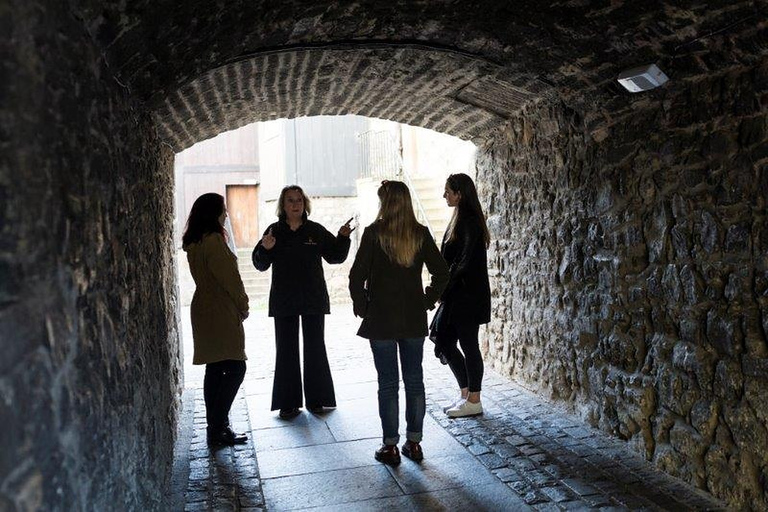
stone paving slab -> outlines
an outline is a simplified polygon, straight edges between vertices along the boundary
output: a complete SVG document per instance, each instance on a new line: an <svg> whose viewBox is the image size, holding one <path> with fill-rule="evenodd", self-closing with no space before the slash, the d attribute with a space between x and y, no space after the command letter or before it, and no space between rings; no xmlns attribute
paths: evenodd
<svg viewBox="0 0 768 512"><path fill-rule="evenodd" d="M484 468L482 464L472 455L465 451L454 455L431 457L426 458L420 465L407 461L395 468L390 468L390 472L406 494L415 494L453 488L483 486L498 482L495 476Z"/></svg>
<svg viewBox="0 0 768 512"><path fill-rule="evenodd" d="M261 469L262 478L271 478L284 476L306 474L375 465L380 464L371 457L373 453L371 440L366 439L355 441L341 442L330 444L310 446L259 453L258 458Z"/></svg>
<svg viewBox="0 0 768 512"><path fill-rule="evenodd" d="M338 470L326 471L310 474L268 479L264 483L268 510L299 510L314 507L328 507L332 505L369 500L375 498L402 496L402 490L382 464Z"/></svg>
<svg viewBox="0 0 768 512"><path fill-rule="evenodd" d="M306 422L298 421L296 425L282 428L265 428L251 432L257 441L255 445L257 453L266 451L271 452L279 450L325 444L335 443L337 439L325 423L316 419L309 417Z"/></svg>
<svg viewBox="0 0 768 512"><path fill-rule="evenodd" d="M431 512L444 511L516 511L533 510L510 493L499 483L494 483L482 486L467 486L425 493L357 502L329 507L312 508L307 510L327 512L386 512L412 510Z"/></svg>
<svg viewBox="0 0 768 512"><path fill-rule="evenodd" d="M420 465L406 459L395 469L374 461L373 452L381 440L376 398L376 376L368 343L354 335L360 321L351 316L348 304L326 319L328 350L336 387L338 408L319 414L302 413L291 421L282 420L269 410L274 356L273 324L263 311L254 312L246 322L246 351L250 357L245 382L234 404L231 419L235 429L251 433L248 444L211 451L205 443L204 405L199 393L194 401L193 428L189 450L189 478L184 493L186 510L565 510L724 510L724 506L709 495L656 470L619 440L608 437L487 368L483 394L484 416L453 420L443 414L442 406L452 401L457 393L451 371L432 357L430 342L425 345L425 379L428 415L425 419L424 438L425 461ZM203 368L191 366L191 341L185 344L185 384L192 391L202 387ZM188 309L182 312L184 340L191 340ZM401 436L406 424L401 410Z"/></svg>

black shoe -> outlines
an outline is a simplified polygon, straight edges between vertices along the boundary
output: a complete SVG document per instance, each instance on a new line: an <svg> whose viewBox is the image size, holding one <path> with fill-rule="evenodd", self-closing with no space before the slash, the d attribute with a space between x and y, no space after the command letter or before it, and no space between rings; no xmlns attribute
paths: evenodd
<svg viewBox="0 0 768 512"><path fill-rule="evenodd" d="M209 444L216 445L229 446L239 444L245 444L248 439L247 435L235 433L230 427L225 427L223 430L214 431L208 430L207 440Z"/></svg>
<svg viewBox="0 0 768 512"><path fill-rule="evenodd" d="M310 413L315 414L321 414L325 411L323 406L313 406L311 407L307 407L307 409Z"/></svg>
<svg viewBox="0 0 768 512"><path fill-rule="evenodd" d="M280 419L284 419L286 420L294 418L300 414L300 412L299 408L290 408L286 409L280 409L279 416Z"/></svg>

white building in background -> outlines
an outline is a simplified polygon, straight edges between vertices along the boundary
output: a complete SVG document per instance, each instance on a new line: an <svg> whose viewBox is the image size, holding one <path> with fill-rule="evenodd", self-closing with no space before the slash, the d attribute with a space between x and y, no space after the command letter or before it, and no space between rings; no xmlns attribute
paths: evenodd
<svg viewBox="0 0 768 512"><path fill-rule="evenodd" d="M289 184L299 184L313 200L316 210L312 217L330 229L354 215L363 227L374 220L378 205L375 193L381 179L399 179L410 184L419 220L429 224L439 241L450 213L441 197L445 179L450 173L463 172L474 175L475 146L470 142L429 130L388 121L357 116L320 116L259 123L259 150L262 181L262 195L265 211L273 210L275 201L281 188ZM270 215L263 215L262 230L269 222Z"/></svg>
<svg viewBox="0 0 768 512"><path fill-rule="evenodd" d="M261 181L258 146L258 124L251 124L236 130L222 133L215 137L198 143L175 156L176 210L175 225L178 245L190 210L196 198L205 193L214 192L224 196L228 207L234 245L238 247L253 246L260 237L259 226L259 185Z"/></svg>
<svg viewBox="0 0 768 512"><path fill-rule="evenodd" d="M312 199L312 219L334 233L352 216L359 227L353 234L352 250L346 264L325 266L331 301L348 301L347 280L359 237L364 227L374 221L378 208L376 191L382 179L398 179L410 184L418 219L430 227L439 245L451 212L442 197L446 177L451 173L464 172L474 177L475 146L470 142L429 130L361 116L316 116L256 123L231 131L195 145L176 156L177 232L179 240L192 203L201 193L218 192L226 198L234 241L237 246L241 271L247 290L252 290L257 303L263 302L263 297L255 297L268 289L261 274L255 275L248 256L268 225L276 220L276 201L283 186L291 184L299 184ZM179 263L180 275L185 276L185 264Z"/></svg>
<svg viewBox="0 0 768 512"><path fill-rule="evenodd" d="M332 302L348 301L348 274L363 228L374 221L378 208L377 189L382 179L398 179L410 184L418 219L429 226L439 245L451 213L442 197L446 177L451 173L464 172L474 176L475 147L473 143L428 130L383 120L354 116L320 116L260 123L258 132L261 176L261 231L277 218L274 213L278 194L284 185L299 184L312 199L312 212L310 218L335 233L343 223L353 217L359 229L353 232L350 256L343 265L325 265L325 274Z"/></svg>

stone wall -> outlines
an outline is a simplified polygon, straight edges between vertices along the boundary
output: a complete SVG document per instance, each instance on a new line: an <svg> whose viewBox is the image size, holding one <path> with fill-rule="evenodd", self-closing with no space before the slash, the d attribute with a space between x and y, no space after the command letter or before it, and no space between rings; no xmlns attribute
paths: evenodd
<svg viewBox="0 0 768 512"><path fill-rule="evenodd" d="M764 508L768 491L766 415L766 187L766 71L764 62L768 44L764 1L638 2L528 2L512 7L504 2L419 2L406 10L372 1L210 2L68 2L12 0L0 14L12 37L0 49L4 81L0 79L0 331L4 352L0 372L0 509L158 509L170 461L179 377L171 247L171 157L154 132L155 128L178 150L226 128L285 115L359 113L408 122L479 140L514 118L480 154L478 179L492 219L495 320L488 329L486 352L500 369L557 399L574 405L588 420L624 438L660 466L704 487L738 507ZM673 79L662 90L634 97L616 89L615 76L623 67L658 60ZM129 98L147 101L146 111L133 109ZM558 96L563 103L529 105Z"/></svg>
<svg viewBox="0 0 768 512"><path fill-rule="evenodd" d="M0 510L160 510L170 474L179 381L178 343L172 258L172 153L160 145L148 117L133 109L126 90L112 76L82 25L59 1L14 1L3 11L4 25L12 31L13 46L3 46L0 184L0 329L3 353L0 363Z"/></svg>
<svg viewBox="0 0 768 512"><path fill-rule="evenodd" d="M539 105L528 110L478 153L479 194L484 198L493 240L489 258L492 273L493 317L482 347L491 365L558 402L572 405L587 421L625 440L659 467L713 493L735 508L768 509L768 258L768 223L765 216L768 193L768 63L713 67L708 75L694 73L647 94L632 95L606 85L588 100Z"/></svg>

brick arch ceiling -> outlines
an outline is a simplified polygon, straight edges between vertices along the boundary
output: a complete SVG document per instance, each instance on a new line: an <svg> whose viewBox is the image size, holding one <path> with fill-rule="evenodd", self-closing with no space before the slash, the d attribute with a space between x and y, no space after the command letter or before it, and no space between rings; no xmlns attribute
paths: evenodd
<svg viewBox="0 0 768 512"><path fill-rule="evenodd" d="M615 77L621 69L645 63L675 61L674 78L684 78L697 72L692 52L709 44L708 36L740 23L755 23L762 18L761 2L721 0L657 0L652 2L560 0L518 0L512 3L495 0L357 0L246 0L124 1L72 0L73 15L82 20L117 78L156 117L161 132L176 150L228 128L277 116L351 112L394 119L444 130L463 137L474 137L501 121L526 102L551 92L562 98L616 96ZM346 79L356 73L360 78L354 83Z"/></svg>
<svg viewBox="0 0 768 512"><path fill-rule="evenodd" d="M233 129L254 121L315 115L354 114L387 119L432 129L467 139L478 138L496 127L528 101L545 94L549 87L532 76L521 84L515 85L498 76L504 69L487 61L458 53L411 45L347 45L332 47L266 52L211 70L155 102L152 109L161 134L176 152L224 130Z"/></svg>

